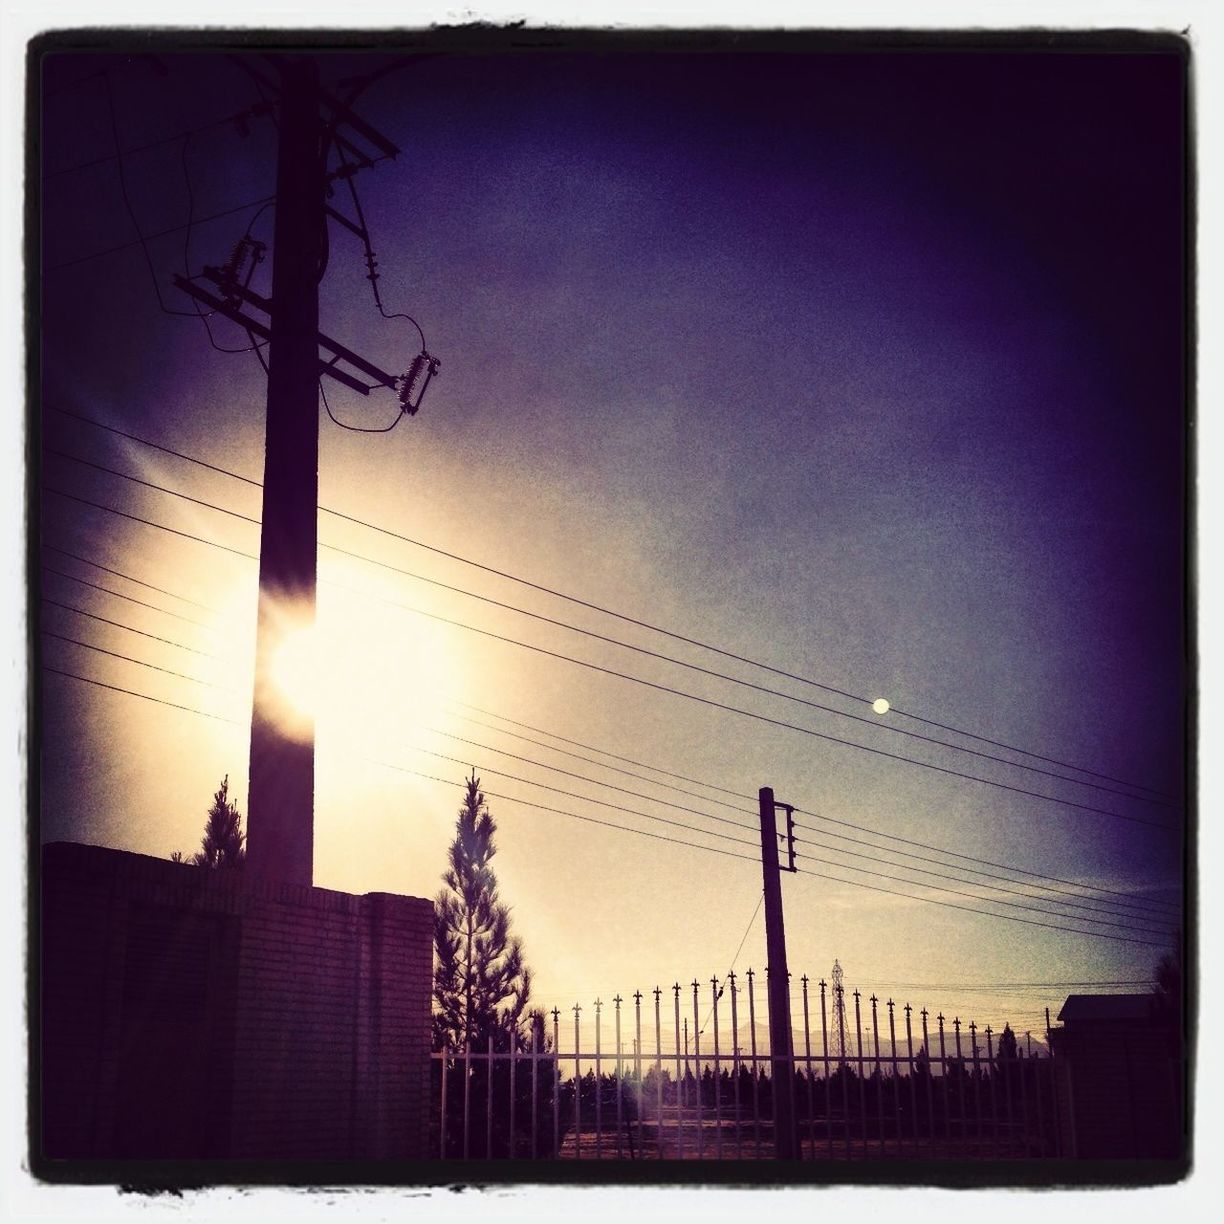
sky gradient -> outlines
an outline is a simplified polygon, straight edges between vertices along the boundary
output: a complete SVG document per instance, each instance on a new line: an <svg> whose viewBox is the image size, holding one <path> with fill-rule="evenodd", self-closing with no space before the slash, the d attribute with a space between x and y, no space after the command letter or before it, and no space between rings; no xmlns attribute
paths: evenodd
<svg viewBox="0 0 1224 1224"><path fill-rule="evenodd" d="M748 927L737 969L765 961L752 796L765 784L799 809L801 865L861 884L802 874L784 880L790 968L819 979L838 957L849 981L1023 1031L1068 990L989 991L994 982L1146 981L1167 939L1137 929L1148 905L1181 902L1186 707L1183 63L1176 55L595 54L437 55L380 78L359 108L403 153L356 176L390 311L411 312L443 366L418 416L379 436L321 425L320 504L446 551L869 700L860 702L736 663L324 513L320 540L426 577L870 720L870 726L647 657L322 549L318 622L329 647L318 733L315 883L345 890L435 893L468 766L476 765L499 826L497 871L546 1007L725 974ZM256 208L148 241L148 267L123 195L147 236L273 193L275 134L266 116L124 156L113 155L234 113L258 100L248 76L223 56L62 56L47 63L42 139L43 562L44 664L239 721L233 726L52 674L42 679L42 833L158 855L194 848L221 775L245 811L255 563L63 496L66 492L255 554L258 526L63 458L62 451L257 519L259 490L59 412L63 408L256 480L262 476L264 374L254 355L215 352L200 322L160 312L190 309L169 274L224 261ZM996 906L929 889L977 887L920 876L868 830L1107 890L1109 932L1156 941L1152 947L1030 926L867 890L863 882L989 910ZM322 329L388 369L403 369L419 344L412 328L376 314L357 239L334 225L321 301ZM870 707L880 695L900 710L1165 792L1171 807L1045 776L896 735L895 727L1015 756ZM403 604L817 732L1103 810L1106 815L981 784L712 707L406 612ZM680 795L512 737L548 738L469 706L730 791L675 780ZM393 419L395 402L326 386L333 413L367 427ZM513 797L747 856L743 861L520 805ZM325 59L330 83L391 63L381 56ZM540 782L692 826L688 830L541 789ZM63 640L66 636L209 681L216 690ZM654 797L635 798L504 756L509 752ZM64 572L177 612L178 620L64 577ZM64 609L62 602L181 644L170 645ZM152 592L78 560L85 557L191 601ZM215 341L241 348L243 333L220 321ZM907 885L852 871L852 865L910 878ZM268 210L252 231L270 242Z"/></svg>

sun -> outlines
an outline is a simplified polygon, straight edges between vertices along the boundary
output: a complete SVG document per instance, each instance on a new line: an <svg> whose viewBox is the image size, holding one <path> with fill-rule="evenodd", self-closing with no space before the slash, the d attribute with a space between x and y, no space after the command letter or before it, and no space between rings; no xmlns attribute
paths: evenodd
<svg viewBox="0 0 1224 1224"><path fill-rule="evenodd" d="M336 744L345 743L366 753L377 748L387 753L401 747L416 732L431 725L444 698L463 692L463 661L446 635L428 624L409 623L393 608L352 600L330 591L320 602L316 620L285 617L267 672L283 731L294 736L308 736L317 731Z"/></svg>
<svg viewBox="0 0 1224 1224"><path fill-rule="evenodd" d="M314 719L317 714L321 689L322 653L319 648L319 635L316 627L309 626L290 630L275 649L271 665L271 678L277 692L299 719Z"/></svg>

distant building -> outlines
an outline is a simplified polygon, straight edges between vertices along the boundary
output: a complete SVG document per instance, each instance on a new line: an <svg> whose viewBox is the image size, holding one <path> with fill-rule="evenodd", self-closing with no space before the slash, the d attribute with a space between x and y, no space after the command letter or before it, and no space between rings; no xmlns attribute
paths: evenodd
<svg viewBox="0 0 1224 1224"><path fill-rule="evenodd" d="M1174 1159L1185 1156L1187 1128L1183 1114L1185 1063L1177 1027L1159 1012L1154 994L1123 995L1069 995L1057 1017L1063 1024L1049 1033L1054 1061L1056 1096L1063 1155L1091 1159L1137 1158Z"/></svg>

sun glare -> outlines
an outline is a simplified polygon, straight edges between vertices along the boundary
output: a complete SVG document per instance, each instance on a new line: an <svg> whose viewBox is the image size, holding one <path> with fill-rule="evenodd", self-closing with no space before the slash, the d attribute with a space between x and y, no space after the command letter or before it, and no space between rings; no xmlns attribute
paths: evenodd
<svg viewBox="0 0 1224 1224"><path fill-rule="evenodd" d="M319 732L343 740L357 738L363 751L396 749L437 716L439 705L447 695L460 695L463 672L449 639L432 627L406 623L389 608L330 600L320 604L317 623L287 626L271 658L270 681L283 707L287 731L304 731L309 723L317 723Z"/></svg>
<svg viewBox="0 0 1224 1224"><path fill-rule="evenodd" d="M321 683L320 652L318 648L318 632L313 626L290 631L277 648L272 663L272 678L278 692L299 717L314 718L318 711Z"/></svg>

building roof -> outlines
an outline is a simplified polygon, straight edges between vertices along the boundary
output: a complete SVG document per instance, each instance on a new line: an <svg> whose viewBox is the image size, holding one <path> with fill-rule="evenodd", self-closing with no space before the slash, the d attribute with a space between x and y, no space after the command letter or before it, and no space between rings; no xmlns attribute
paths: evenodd
<svg viewBox="0 0 1224 1224"><path fill-rule="evenodd" d="M1101 1021L1147 1021L1152 1015L1153 995L1149 994L1114 994L1108 995L1074 994L1068 996L1056 1019L1064 1022Z"/></svg>

